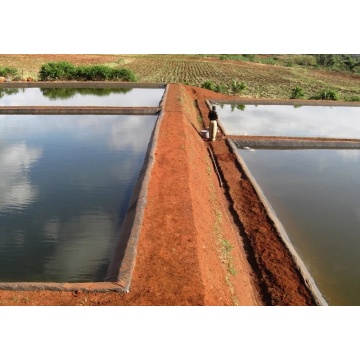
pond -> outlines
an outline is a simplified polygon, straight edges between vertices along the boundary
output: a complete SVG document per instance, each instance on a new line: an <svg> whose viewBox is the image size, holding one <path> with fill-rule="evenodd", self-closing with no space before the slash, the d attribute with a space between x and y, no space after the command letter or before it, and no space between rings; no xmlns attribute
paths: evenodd
<svg viewBox="0 0 360 360"><path fill-rule="evenodd" d="M226 104L217 106L220 122L228 135L278 136L301 137L343 138L360 139L360 107L342 106L303 106L281 105L245 105L241 104L235 105Z"/></svg>
<svg viewBox="0 0 360 360"><path fill-rule="evenodd" d="M0 281L11 282L49 281L54 282L92 282L104 280L137 177L143 164L145 155L157 117L152 115L9 115L0 115Z"/></svg>
<svg viewBox="0 0 360 360"><path fill-rule="evenodd" d="M0 106L105 106L128 107L155 107L159 106L160 101L164 93L164 88L74 88L67 87L63 88L7 88L0 89Z"/></svg>
<svg viewBox="0 0 360 360"><path fill-rule="evenodd" d="M360 150L272 150L252 149L255 151L243 150L238 151L280 220L297 252L303 261L329 305L360 305L360 240L359 236L360 220Z"/></svg>

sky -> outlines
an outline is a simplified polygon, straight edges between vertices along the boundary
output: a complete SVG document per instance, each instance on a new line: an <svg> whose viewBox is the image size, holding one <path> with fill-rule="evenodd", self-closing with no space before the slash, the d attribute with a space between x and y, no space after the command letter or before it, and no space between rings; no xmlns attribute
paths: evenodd
<svg viewBox="0 0 360 360"><path fill-rule="evenodd" d="M200 1L186 0L176 3L171 2L136 0L125 3L113 0L86 3L74 0L64 0L58 3L44 3L39 0L26 1L22 0L14 0L2 4L2 28L4 32L0 44L1 53L15 53L30 54L41 53L54 54L58 53L77 54L153 54L186 53L191 54L228 53L278 54L289 53L306 54L317 53L356 53L358 19L356 11L352 11L353 1L343 0L340 7L309 0L294 3L278 0L268 1L260 0L237 4L233 1L224 0L219 3L205 3Z"/></svg>
<svg viewBox="0 0 360 360"><path fill-rule="evenodd" d="M352 1L345 0L335 6L328 3L305 0L298 2L257 0L245 3L226 0L219 2L208 2L184 0L177 2L135 0L126 2L107 0L97 2L69 1L53 2L13 0L2 4L0 54L194 54L221 53L266 54L357 53L358 16ZM196 308L159 307L117 308L110 307L93 309L39 307L30 309L8 308L0 313L3 325L0 330L4 351L16 359L26 357L36 351L36 359L78 358L97 359L109 356L136 355L140 358L169 359L231 358L237 356L254 359L297 359L309 357L325 358L328 354L335 358L352 358L356 352L354 335L347 321L355 323L359 313L350 308L301 308L291 309L268 307L260 308L214 307Z"/></svg>

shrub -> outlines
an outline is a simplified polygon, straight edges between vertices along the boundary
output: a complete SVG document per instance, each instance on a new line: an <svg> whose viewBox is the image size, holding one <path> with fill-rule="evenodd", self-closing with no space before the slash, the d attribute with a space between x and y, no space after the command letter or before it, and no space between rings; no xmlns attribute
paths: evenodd
<svg viewBox="0 0 360 360"><path fill-rule="evenodd" d="M338 100L339 97L337 92L333 90L326 89L324 90L323 90L319 93L316 95L312 97L312 99L321 100Z"/></svg>
<svg viewBox="0 0 360 360"><path fill-rule="evenodd" d="M299 87L295 87L292 91L290 99L296 99L303 98L304 96L304 91Z"/></svg>
<svg viewBox="0 0 360 360"><path fill-rule="evenodd" d="M66 62L53 62L42 65L39 72L39 77L41 81L66 80L89 80L98 81L113 80L132 81L136 81L136 77L130 69L112 68L104 65L82 66L75 67L74 65Z"/></svg>
<svg viewBox="0 0 360 360"><path fill-rule="evenodd" d="M249 61L253 62L255 59L255 55L253 54L243 54L242 56L248 60Z"/></svg>
<svg viewBox="0 0 360 360"><path fill-rule="evenodd" d="M0 66L0 76L3 77L10 77L8 76L14 77L18 75L18 70L16 68L12 67L7 67L1 68Z"/></svg>
<svg viewBox="0 0 360 360"><path fill-rule="evenodd" d="M75 67L71 64L67 62L48 62L50 63L43 64L40 69L39 74L39 79L42 81L67 80L72 80L74 75L75 69Z"/></svg>
<svg viewBox="0 0 360 360"><path fill-rule="evenodd" d="M275 64L275 60L271 57L270 58L266 58L261 61L261 63L266 64L273 65Z"/></svg>
<svg viewBox="0 0 360 360"><path fill-rule="evenodd" d="M201 88L203 88L214 91L215 89L215 84L211 81L205 81L202 85L201 83Z"/></svg>
<svg viewBox="0 0 360 360"><path fill-rule="evenodd" d="M137 81L137 79L135 75L130 69L120 68L113 68L112 71L112 77L113 79L126 81L133 82Z"/></svg>
<svg viewBox="0 0 360 360"><path fill-rule="evenodd" d="M231 84L231 91L236 94L241 92L242 91L247 87L245 83L243 82L238 83L236 80L233 80Z"/></svg>
<svg viewBox="0 0 360 360"><path fill-rule="evenodd" d="M345 101L346 99L346 101L355 102L360 102L360 96L354 95L349 97L346 97Z"/></svg>
<svg viewBox="0 0 360 360"><path fill-rule="evenodd" d="M226 93L228 89L226 85L220 84L216 84L215 87L214 91L220 93Z"/></svg>

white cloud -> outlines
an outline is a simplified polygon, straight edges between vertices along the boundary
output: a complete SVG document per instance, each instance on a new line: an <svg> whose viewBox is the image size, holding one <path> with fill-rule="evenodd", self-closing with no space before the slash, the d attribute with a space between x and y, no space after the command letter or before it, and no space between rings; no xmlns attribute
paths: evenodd
<svg viewBox="0 0 360 360"><path fill-rule="evenodd" d="M22 208L34 201L37 195L37 188L31 185L28 175L29 170L38 160L42 154L42 150L38 148L32 148L23 143L22 143L0 148L0 167L1 171L0 182L0 211L8 207L15 208Z"/></svg>

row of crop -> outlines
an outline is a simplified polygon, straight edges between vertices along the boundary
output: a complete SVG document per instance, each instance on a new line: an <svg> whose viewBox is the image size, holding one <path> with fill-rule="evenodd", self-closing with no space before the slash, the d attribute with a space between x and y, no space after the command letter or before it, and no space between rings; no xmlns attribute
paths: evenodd
<svg viewBox="0 0 360 360"><path fill-rule="evenodd" d="M271 67L259 65L255 72L254 67L246 66L238 66L238 64L221 62L213 62L206 60L185 61L181 59L172 59L168 58L162 59L155 57L138 59L131 64L131 68L135 69L142 81L159 82L176 82L188 84L206 88L216 92L230 94L240 94L253 97L262 98L285 98L298 99L302 98L328 100L338 100L341 98L346 101L359 101L360 99L356 94L350 94L340 93L334 89L330 81L326 79L314 83L311 77L306 73L296 73L290 67ZM306 92L299 86L293 86L297 83L305 86Z"/></svg>

